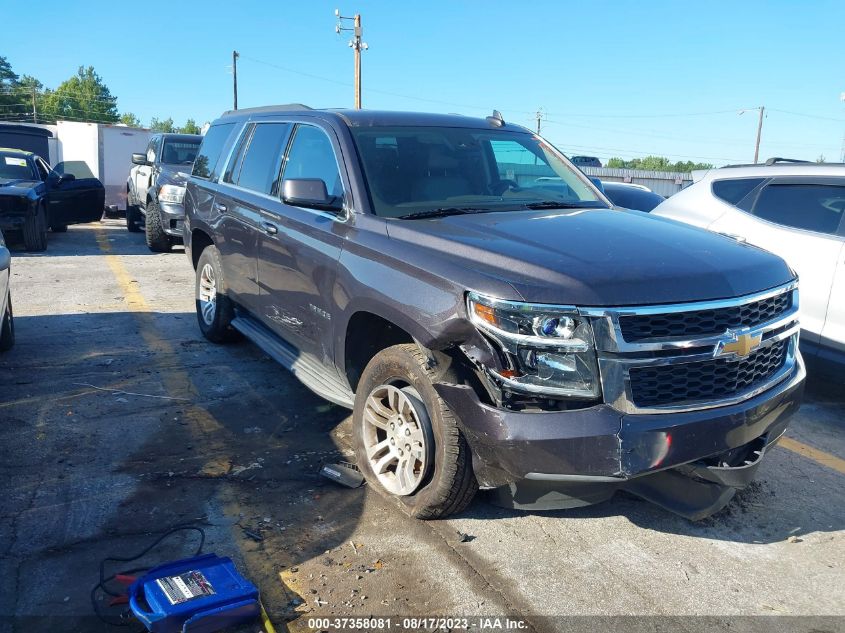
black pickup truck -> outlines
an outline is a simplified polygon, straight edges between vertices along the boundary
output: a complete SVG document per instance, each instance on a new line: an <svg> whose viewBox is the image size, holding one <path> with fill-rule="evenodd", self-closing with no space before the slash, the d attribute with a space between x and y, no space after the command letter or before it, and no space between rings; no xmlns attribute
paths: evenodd
<svg viewBox="0 0 845 633"><path fill-rule="evenodd" d="M102 183L96 178L76 178L71 174L58 174L40 157L33 153L15 149L0 149L0 229L8 233L21 232L26 250L43 252L47 247L47 228L55 232L65 232L69 224L85 223L99 220L103 213L105 193Z"/></svg>
<svg viewBox="0 0 845 633"><path fill-rule="evenodd" d="M221 343L245 334L319 395L351 409L357 463L374 489L398 500L412 516L435 519L463 509L479 487L493 490L496 502L518 508L549 509L597 503L625 489L692 519L704 517L722 508L750 480L800 404L805 373L798 349L798 293L796 276L779 257L723 236L613 206L591 182L546 140L496 114L485 119L395 112L311 110L301 105L226 112L206 133L186 189L184 242L195 271L198 324L207 339Z"/></svg>

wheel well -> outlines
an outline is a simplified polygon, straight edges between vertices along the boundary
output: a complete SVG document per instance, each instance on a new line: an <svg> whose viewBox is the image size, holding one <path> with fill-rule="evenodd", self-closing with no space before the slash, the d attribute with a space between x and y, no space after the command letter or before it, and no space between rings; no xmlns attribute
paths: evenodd
<svg viewBox="0 0 845 633"><path fill-rule="evenodd" d="M363 371L368 363L377 353L386 348L394 345L413 342L413 337L403 329L378 315L367 312L358 312L353 315L347 326L345 342L345 372L353 392L357 389L357 385Z"/></svg>
<svg viewBox="0 0 845 633"><path fill-rule="evenodd" d="M191 235L191 256L194 269L196 269L200 257L205 248L214 244L213 243L212 239L204 232L200 230L194 230Z"/></svg>

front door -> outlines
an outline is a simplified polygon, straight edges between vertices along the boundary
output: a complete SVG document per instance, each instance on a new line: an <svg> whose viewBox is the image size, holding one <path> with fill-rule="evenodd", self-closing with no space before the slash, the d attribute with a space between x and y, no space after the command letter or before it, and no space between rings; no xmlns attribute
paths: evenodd
<svg viewBox="0 0 845 633"><path fill-rule="evenodd" d="M303 352L327 363L333 356L332 325L332 291L346 228L344 213L334 213L292 206L279 201L263 211L261 241L258 264L258 274L261 297L261 313L264 323ZM323 180L329 193L342 198L345 190L338 161L339 147L332 131L308 124L298 124L289 144L281 179L316 178Z"/></svg>

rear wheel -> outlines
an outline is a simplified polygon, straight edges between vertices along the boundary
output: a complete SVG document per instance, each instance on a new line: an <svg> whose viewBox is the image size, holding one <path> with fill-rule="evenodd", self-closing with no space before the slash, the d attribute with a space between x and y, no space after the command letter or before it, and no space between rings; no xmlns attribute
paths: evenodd
<svg viewBox="0 0 845 633"><path fill-rule="evenodd" d="M28 216L25 220L23 228L23 239L26 250L39 252L47 249L47 224L46 211L42 205L39 205L35 214Z"/></svg>
<svg viewBox="0 0 845 633"><path fill-rule="evenodd" d="M146 220L145 224L146 232L146 241L150 250L154 252L170 252L172 248L173 242L172 238L164 231L163 222L160 209L156 201L151 200L147 203L146 210Z"/></svg>
<svg viewBox="0 0 845 633"><path fill-rule="evenodd" d="M11 296L8 296L6 312L3 316L2 323L0 323L0 352L9 350L13 347L15 340L14 320L12 307Z"/></svg>
<svg viewBox="0 0 845 633"><path fill-rule="evenodd" d="M196 309L199 327L206 338L216 343L228 342L239 338L238 332L231 327L231 322L234 317L234 305L226 294L219 251L213 246L208 246L203 250L197 263L195 285Z"/></svg>
<svg viewBox="0 0 845 633"><path fill-rule="evenodd" d="M126 226L128 231L134 233L141 232L141 215L139 207L136 205L128 205L126 211Z"/></svg>
<svg viewBox="0 0 845 633"><path fill-rule="evenodd" d="M470 503L478 487L472 470L470 450L458 426L457 419L433 387L434 374L429 365L427 357L416 344L403 344L390 347L377 354L366 367L357 386L353 420L353 440L359 467L372 487L383 495L397 499L411 516L422 519L438 519L459 512Z"/></svg>

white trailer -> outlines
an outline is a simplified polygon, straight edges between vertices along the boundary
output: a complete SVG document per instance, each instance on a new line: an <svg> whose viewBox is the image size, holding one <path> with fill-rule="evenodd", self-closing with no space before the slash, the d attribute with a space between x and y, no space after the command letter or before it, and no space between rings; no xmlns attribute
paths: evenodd
<svg viewBox="0 0 845 633"><path fill-rule="evenodd" d="M73 174L78 177L97 177L105 186L105 205L107 209L126 210L126 182L132 165L131 153L145 153L149 140L153 134L151 130L118 125L64 121L59 120L57 124L58 150L58 170Z"/></svg>

